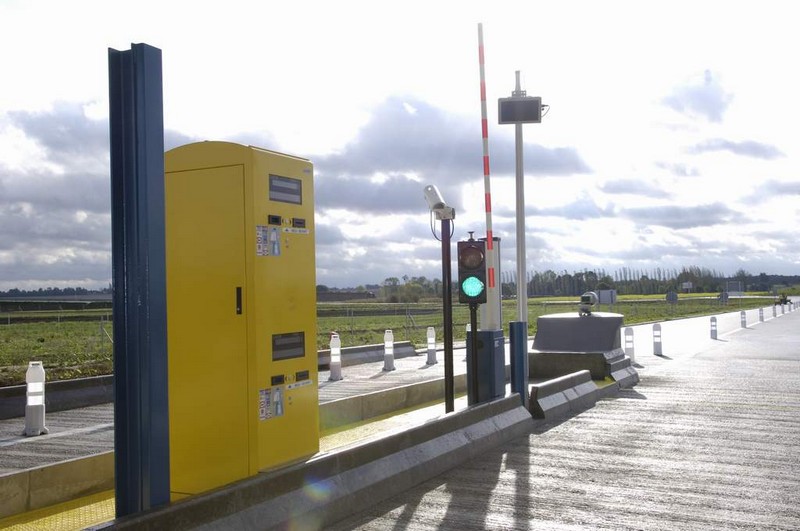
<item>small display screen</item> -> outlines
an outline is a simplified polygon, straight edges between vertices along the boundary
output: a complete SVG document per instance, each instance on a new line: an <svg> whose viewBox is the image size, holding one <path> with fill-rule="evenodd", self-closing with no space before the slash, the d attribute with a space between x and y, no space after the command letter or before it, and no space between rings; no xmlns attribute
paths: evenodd
<svg viewBox="0 0 800 531"><path fill-rule="evenodd" d="M303 357L305 354L305 341L304 332L293 332L295 333L278 334L272 335L272 360L275 361Z"/></svg>
<svg viewBox="0 0 800 531"><path fill-rule="evenodd" d="M500 124L533 123L541 123L541 98L537 97L526 97L524 98L502 98L498 100L499 104L498 120Z"/></svg>
<svg viewBox="0 0 800 531"><path fill-rule="evenodd" d="M302 204L302 181L298 179L269 174L269 200L283 202L299 205Z"/></svg>

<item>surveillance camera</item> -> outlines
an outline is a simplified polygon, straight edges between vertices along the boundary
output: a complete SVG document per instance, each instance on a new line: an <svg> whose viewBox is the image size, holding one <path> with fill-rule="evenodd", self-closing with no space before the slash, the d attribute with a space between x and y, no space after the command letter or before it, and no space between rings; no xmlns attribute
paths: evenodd
<svg viewBox="0 0 800 531"><path fill-rule="evenodd" d="M598 295L594 292L590 291L585 293L581 296L579 310L579 315L583 316L590 315L592 309L598 302Z"/></svg>
<svg viewBox="0 0 800 531"><path fill-rule="evenodd" d="M446 204L441 194L438 189L435 185L429 185L424 188L424 192L425 198L429 207L433 211L446 207Z"/></svg>

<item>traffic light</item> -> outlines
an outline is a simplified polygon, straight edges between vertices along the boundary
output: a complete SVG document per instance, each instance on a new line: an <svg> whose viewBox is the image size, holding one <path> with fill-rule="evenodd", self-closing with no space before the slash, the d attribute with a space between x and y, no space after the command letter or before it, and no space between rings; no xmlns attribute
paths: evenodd
<svg viewBox="0 0 800 531"><path fill-rule="evenodd" d="M459 303L472 303L481 304L487 301L485 241L472 239L457 242L458 265Z"/></svg>

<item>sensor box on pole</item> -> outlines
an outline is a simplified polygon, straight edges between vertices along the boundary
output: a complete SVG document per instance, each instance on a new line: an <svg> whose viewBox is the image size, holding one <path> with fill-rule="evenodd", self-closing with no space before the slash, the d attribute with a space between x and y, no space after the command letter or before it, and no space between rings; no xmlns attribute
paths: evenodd
<svg viewBox="0 0 800 531"><path fill-rule="evenodd" d="M171 498L175 499L202 492L315 454L319 449L314 224L313 169L310 160L228 142L200 142L173 149L165 155L167 289Z"/></svg>

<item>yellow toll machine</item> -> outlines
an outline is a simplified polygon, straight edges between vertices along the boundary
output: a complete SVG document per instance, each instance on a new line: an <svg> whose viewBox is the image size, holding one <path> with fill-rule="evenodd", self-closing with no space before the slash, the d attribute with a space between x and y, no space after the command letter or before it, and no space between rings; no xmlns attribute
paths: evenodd
<svg viewBox="0 0 800 531"><path fill-rule="evenodd" d="M267 150L224 142L199 142L168 151L165 156L168 339L171 491L173 499L202 492L317 453L319 447L313 179L313 166L308 160Z"/></svg>

